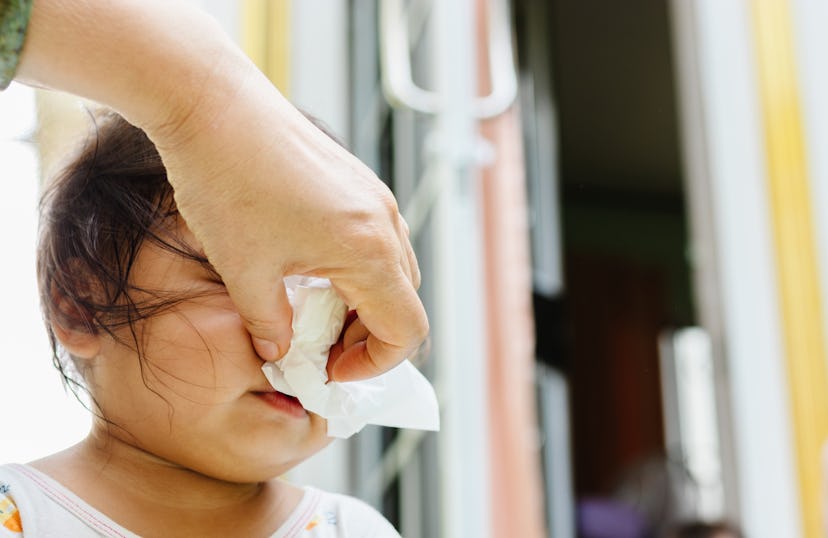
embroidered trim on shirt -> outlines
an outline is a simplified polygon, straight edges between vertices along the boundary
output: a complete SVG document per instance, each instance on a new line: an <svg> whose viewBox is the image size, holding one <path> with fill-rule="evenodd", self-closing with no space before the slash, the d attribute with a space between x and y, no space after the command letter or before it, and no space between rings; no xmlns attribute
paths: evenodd
<svg viewBox="0 0 828 538"><path fill-rule="evenodd" d="M45 494L61 505L94 528L108 536L127 538L124 534L113 528L105 522L99 519L74 500L66 495L58 489L53 487L39 476L24 466L15 465L15 469L25 475L44 491Z"/></svg>
<svg viewBox="0 0 828 538"><path fill-rule="evenodd" d="M32 9L33 0L0 0L0 90L5 89L13 79L18 66Z"/></svg>
<svg viewBox="0 0 828 538"><path fill-rule="evenodd" d="M313 494L300 516L296 518L288 531L284 534L284 538L292 538L298 536L301 531L306 530L305 527L308 522L308 518L313 515L320 503L322 498L318 491L311 489L306 489L307 494Z"/></svg>

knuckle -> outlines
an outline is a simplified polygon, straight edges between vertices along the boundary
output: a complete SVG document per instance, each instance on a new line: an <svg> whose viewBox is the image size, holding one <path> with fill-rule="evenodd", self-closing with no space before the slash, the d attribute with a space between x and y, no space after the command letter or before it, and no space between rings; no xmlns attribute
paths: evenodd
<svg viewBox="0 0 828 538"><path fill-rule="evenodd" d="M392 236L385 231L373 226L365 226L360 229L353 238L354 250L360 254L362 259L366 262L377 265L379 270L387 270L399 263L400 255L399 242Z"/></svg>
<svg viewBox="0 0 828 538"><path fill-rule="evenodd" d="M417 345L419 345L428 338L430 333L430 329L429 324L427 319L425 319L419 331L416 335Z"/></svg>
<svg viewBox="0 0 828 538"><path fill-rule="evenodd" d="M415 348L419 346L428 338L430 331L429 322L424 312L422 312L417 321L412 327L411 340L411 347Z"/></svg>
<svg viewBox="0 0 828 538"><path fill-rule="evenodd" d="M267 333L274 332L277 328L277 324L276 320L257 317L253 317L248 315L240 314L242 320L245 326L253 333Z"/></svg>
<svg viewBox="0 0 828 538"><path fill-rule="evenodd" d="M412 284L415 290L419 290L422 283L422 279L421 274L418 267L415 267L413 271L412 278Z"/></svg>
<svg viewBox="0 0 828 538"><path fill-rule="evenodd" d="M406 236L410 236L410 228L408 224L406 219L400 214L399 216L398 214L398 220Z"/></svg>
<svg viewBox="0 0 828 538"><path fill-rule="evenodd" d="M399 218L399 209L398 204L396 200L391 191L387 189L381 193L380 198L381 203L384 210L388 215L392 216L395 220Z"/></svg>

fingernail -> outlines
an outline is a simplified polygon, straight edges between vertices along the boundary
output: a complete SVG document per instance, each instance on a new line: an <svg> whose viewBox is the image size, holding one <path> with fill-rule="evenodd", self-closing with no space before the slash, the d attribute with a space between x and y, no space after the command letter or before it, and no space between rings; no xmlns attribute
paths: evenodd
<svg viewBox="0 0 828 538"><path fill-rule="evenodd" d="M275 343L255 336L252 340L257 353L262 359L269 361L273 361L279 358L280 354L278 345Z"/></svg>

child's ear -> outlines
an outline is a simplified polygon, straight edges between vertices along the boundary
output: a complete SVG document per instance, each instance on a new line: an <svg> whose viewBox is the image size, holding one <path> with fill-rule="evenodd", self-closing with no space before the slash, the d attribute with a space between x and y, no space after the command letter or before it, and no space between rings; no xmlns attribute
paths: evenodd
<svg viewBox="0 0 828 538"><path fill-rule="evenodd" d="M84 328L68 328L56 321L52 321L51 324L53 332L63 348L67 350L70 355L83 359L92 359L100 353L101 344L99 335Z"/></svg>
<svg viewBox="0 0 828 538"><path fill-rule="evenodd" d="M73 356L83 359L90 359L96 357L101 347L99 334L94 328L92 316L82 307L59 290L53 285L51 291L51 300L54 307L54 313L51 317L50 324L53 331L60 344Z"/></svg>

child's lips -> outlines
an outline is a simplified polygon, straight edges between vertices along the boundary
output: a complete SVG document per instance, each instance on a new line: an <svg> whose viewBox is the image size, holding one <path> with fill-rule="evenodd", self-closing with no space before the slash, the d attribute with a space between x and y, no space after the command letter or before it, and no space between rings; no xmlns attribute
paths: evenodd
<svg viewBox="0 0 828 538"><path fill-rule="evenodd" d="M271 389L266 391L254 391L253 394L273 408L294 417L299 418L306 417L308 414L298 399L298 398Z"/></svg>

